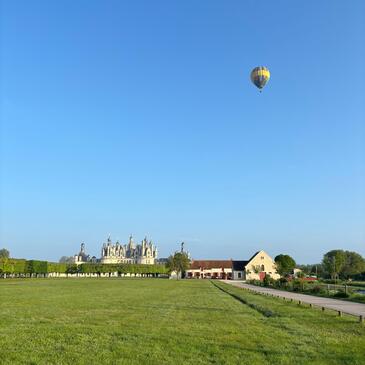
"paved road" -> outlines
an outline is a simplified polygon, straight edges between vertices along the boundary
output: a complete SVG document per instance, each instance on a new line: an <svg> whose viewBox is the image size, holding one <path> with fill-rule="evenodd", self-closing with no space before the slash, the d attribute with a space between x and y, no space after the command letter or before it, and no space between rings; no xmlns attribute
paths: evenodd
<svg viewBox="0 0 365 365"><path fill-rule="evenodd" d="M315 296L285 291L269 288L256 286L247 284L241 281L224 280L225 283L238 287L247 289L252 290L259 293L267 294L277 296L295 300L321 307L324 307L330 309L357 316L363 316L365 319L365 304L358 303L335 299Z"/></svg>

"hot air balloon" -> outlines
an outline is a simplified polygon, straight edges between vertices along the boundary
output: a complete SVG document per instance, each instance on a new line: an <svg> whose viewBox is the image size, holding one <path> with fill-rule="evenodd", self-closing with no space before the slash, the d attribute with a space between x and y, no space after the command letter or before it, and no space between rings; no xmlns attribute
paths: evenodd
<svg viewBox="0 0 365 365"><path fill-rule="evenodd" d="M270 72L267 68L263 66L258 66L260 67L255 67L251 72L251 80L254 85L261 90L266 85L270 78Z"/></svg>

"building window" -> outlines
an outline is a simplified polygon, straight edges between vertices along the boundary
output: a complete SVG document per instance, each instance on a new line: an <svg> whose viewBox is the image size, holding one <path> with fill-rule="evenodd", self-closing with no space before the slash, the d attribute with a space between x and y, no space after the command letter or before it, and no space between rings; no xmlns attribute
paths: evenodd
<svg viewBox="0 0 365 365"><path fill-rule="evenodd" d="M261 260L264 260L264 256L261 256Z"/></svg>
<svg viewBox="0 0 365 365"><path fill-rule="evenodd" d="M265 269L264 265L261 265L261 271L265 271Z"/></svg>
<svg viewBox="0 0 365 365"><path fill-rule="evenodd" d="M238 278L241 278L242 276L241 272L238 273Z"/></svg>

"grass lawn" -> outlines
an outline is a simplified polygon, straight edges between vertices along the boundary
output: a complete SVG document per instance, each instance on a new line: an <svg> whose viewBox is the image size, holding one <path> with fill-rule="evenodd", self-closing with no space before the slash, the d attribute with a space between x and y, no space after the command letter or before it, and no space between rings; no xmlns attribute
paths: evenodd
<svg viewBox="0 0 365 365"><path fill-rule="evenodd" d="M215 282L226 290L242 297L244 304L205 280L176 281L159 279L15 279L0 281L0 364L149 364L254 364L297 365L302 364L365 365L365 326L352 317L337 317L334 313L305 308L273 298L268 298Z"/></svg>

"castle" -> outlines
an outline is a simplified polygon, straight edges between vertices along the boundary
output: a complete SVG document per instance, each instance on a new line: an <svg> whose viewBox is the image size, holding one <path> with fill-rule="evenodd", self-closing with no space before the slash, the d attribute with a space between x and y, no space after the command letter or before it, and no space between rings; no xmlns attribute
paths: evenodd
<svg viewBox="0 0 365 365"><path fill-rule="evenodd" d="M109 235L107 241L103 245L101 251L101 257L99 260L86 254L85 249L85 243L81 244L80 252L73 257L74 263L79 264L87 262L99 262L105 264L116 264L120 263L139 264L154 264L157 259L157 247L145 237L140 244L135 245L132 236L130 236L128 244L122 244L117 241L113 244Z"/></svg>
<svg viewBox="0 0 365 365"><path fill-rule="evenodd" d="M155 245L145 237L140 244L135 245L133 241L133 237L130 236L128 244L121 245L118 241L113 245L109 236L107 243L103 244L101 255L101 263L120 263L143 264L154 264L157 257L157 249Z"/></svg>

